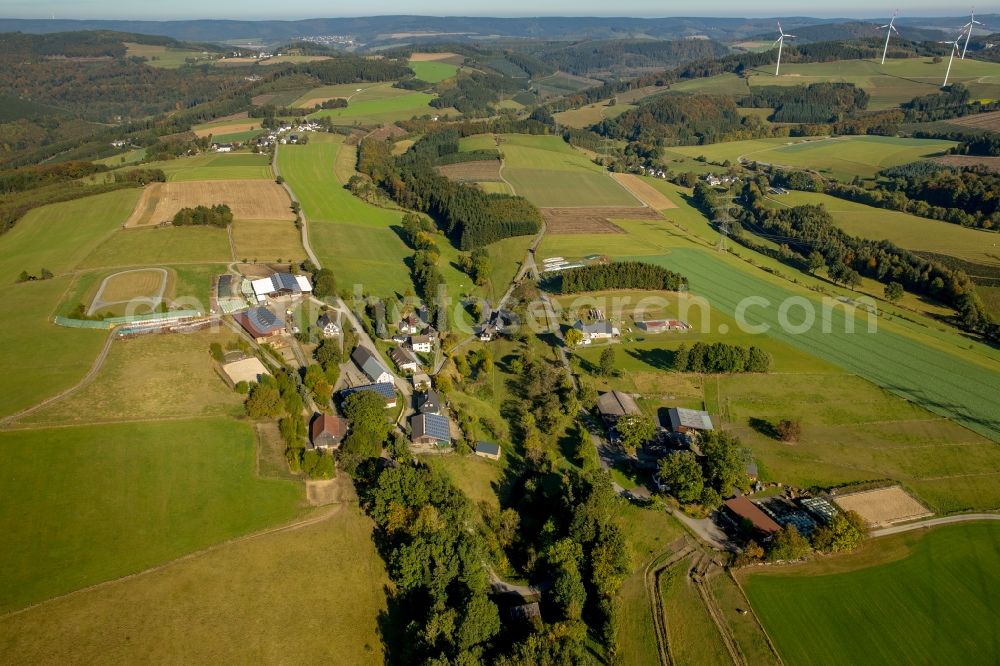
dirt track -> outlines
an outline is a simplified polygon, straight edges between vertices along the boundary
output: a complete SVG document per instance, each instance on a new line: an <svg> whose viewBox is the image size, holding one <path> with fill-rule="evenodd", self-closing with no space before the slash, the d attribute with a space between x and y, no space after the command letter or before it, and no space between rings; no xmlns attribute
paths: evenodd
<svg viewBox="0 0 1000 666"><path fill-rule="evenodd" d="M648 206L657 210L676 209L677 205L663 194L646 182L634 174L618 173L613 173L612 177L620 184L632 194Z"/></svg>

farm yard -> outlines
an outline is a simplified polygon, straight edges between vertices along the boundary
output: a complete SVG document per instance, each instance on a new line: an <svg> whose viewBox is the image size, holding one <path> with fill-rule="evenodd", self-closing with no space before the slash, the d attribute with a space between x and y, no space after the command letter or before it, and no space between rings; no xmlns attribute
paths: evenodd
<svg viewBox="0 0 1000 666"><path fill-rule="evenodd" d="M923 218L901 212L872 207L823 194L793 191L786 195L769 197L774 206L821 205L825 207L840 228L852 235L875 240L888 240L905 249L948 255L976 264L1000 266L1000 233L969 228L937 220Z"/></svg>
<svg viewBox="0 0 1000 666"><path fill-rule="evenodd" d="M0 432L0 456L5 471L5 500L0 510L0 524L7 544L0 554L0 610L10 611L99 582L139 571L229 538L292 519L299 513L303 490L294 483L254 478L254 442L250 426L219 418L211 419L73 426ZM44 491L58 478L59 493ZM39 455L49 462L38 466ZM157 538L149 538L154 525Z"/></svg>
<svg viewBox="0 0 1000 666"><path fill-rule="evenodd" d="M879 170L943 154L956 143L933 139L917 139L869 136L847 136L821 139L797 139L791 138L761 139L697 146L672 147L665 150L665 155L689 158L704 156L711 162L738 161L759 162L782 166L811 169L828 176L847 181L857 176L873 178Z"/></svg>
<svg viewBox="0 0 1000 666"><path fill-rule="evenodd" d="M786 663L807 664L840 663L895 664L904 662L946 664L995 663L1000 657L996 643L982 638L1000 633L1000 609L994 592L1000 585L1000 551L996 548L1000 535L997 523L987 522L937 527L873 540L856 553L788 567L750 569L740 574L751 603Z"/></svg>
<svg viewBox="0 0 1000 666"><path fill-rule="evenodd" d="M180 209L204 205L227 204L232 211L234 219L257 220L295 220L287 193L281 186L272 181L267 182L236 180L212 180L157 183L151 183L144 188L142 196L133 213L126 222L126 227L140 227L169 223Z"/></svg>

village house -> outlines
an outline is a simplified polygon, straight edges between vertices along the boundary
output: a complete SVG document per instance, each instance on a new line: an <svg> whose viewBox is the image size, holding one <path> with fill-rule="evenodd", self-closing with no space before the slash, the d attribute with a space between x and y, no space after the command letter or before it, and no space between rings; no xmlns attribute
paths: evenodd
<svg viewBox="0 0 1000 666"><path fill-rule="evenodd" d="M246 332L258 343L263 343L285 332L285 325L273 312L264 307L256 307L243 312L237 313L233 315L234 320L241 325Z"/></svg>
<svg viewBox="0 0 1000 666"><path fill-rule="evenodd" d="M572 327L581 332L583 344L590 344L593 340L604 339L610 339L620 337L620 329L607 320L602 320L586 323L578 319Z"/></svg>
<svg viewBox="0 0 1000 666"><path fill-rule="evenodd" d="M424 393L419 394L416 399L416 405L418 413L429 413L441 415L443 413L442 402L438 393L431 388Z"/></svg>
<svg viewBox="0 0 1000 666"><path fill-rule="evenodd" d="M215 152L222 153L227 153L232 152L233 148L233 144L213 144L212 148Z"/></svg>
<svg viewBox="0 0 1000 666"><path fill-rule="evenodd" d="M447 417L430 413L421 413L411 417L410 421L411 433L411 442L418 446L431 446L440 447L449 446L451 442L450 427L450 422Z"/></svg>
<svg viewBox="0 0 1000 666"><path fill-rule="evenodd" d="M412 313L410 313L399 322L398 329L400 333L409 336L418 334L423 329L424 325L416 315Z"/></svg>
<svg viewBox="0 0 1000 666"><path fill-rule="evenodd" d="M335 449L339 447L347 432L347 421L341 417L325 414L317 414L313 420L310 429L311 440L314 447L320 449Z"/></svg>
<svg viewBox="0 0 1000 666"><path fill-rule="evenodd" d="M711 419L707 412L699 410L694 410L682 408L669 408L667 414L668 426L671 431L675 433L688 433L694 431L712 431L713 427Z"/></svg>
<svg viewBox="0 0 1000 666"><path fill-rule="evenodd" d="M372 382L376 384L383 383L392 384L394 380L393 376L377 357L367 349L359 345L352 354L352 360L357 366L368 378Z"/></svg>
<svg viewBox="0 0 1000 666"><path fill-rule="evenodd" d="M502 450L500 445L495 443L481 441L476 443L474 451L475 455L496 461L500 459L501 451Z"/></svg>
<svg viewBox="0 0 1000 666"><path fill-rule="evenodd" d="M340 335L340 328L333 315L329 313L322 314L317 321L317 326L321 331L325 338L332 338Z"/></svg>
<svg viewBox="0 0 1000 666"><path fill-rule="evenodd" d="M402 347L396 347L391 350L389 355L391 359L400 371L409 373L413 373L420 368L420 364L410 351Z"/></svg>
<svg viewBox="0 0 1000 666"><path fill-rule="evenodd" d="M351 395L365 391L371 391L381 396L385 401L385 408L390 409L394 408L398 405L398 400L394 384L383 382L379 382L343 389L339 394L342 400L346 400Z"/></svg>
<svg viewBox="0 0 1000 666"><path fill-rule="evenodd" d="M418 335L410 338L410 345L413 351L421 353L431 353L433 350L433 339L428 335Z"/></svg>

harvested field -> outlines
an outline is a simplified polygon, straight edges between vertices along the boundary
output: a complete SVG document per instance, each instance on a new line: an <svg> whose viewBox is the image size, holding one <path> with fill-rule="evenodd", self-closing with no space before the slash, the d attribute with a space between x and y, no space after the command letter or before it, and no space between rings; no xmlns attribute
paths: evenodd
<svg viewBox="0 0 1000 666"><path fill-rule="evenodd" d="M580 234L625 233L623 229L610 220L615 219L662 219L656 211L649 208L543 208L541 211L546 222L548 234Z"/></svg>
<svg viewBox="0 0 1000 666"><path fill-rule="evenodd" d="M1000 173L1000 157L971 156L953 155L949 155L935 158L931 161L955 167L980 166L984 166L995 172Z"/></svg>
<svg viewBox="0 0 1000 666"><path fill-rule="evenodd" d="M244 121L220 125L216 125L194 129L194 133L200 138L212 135L216 136L220 136L256 130L261 128L260 121Z"/></svg>
<svg viewBox="0 0 1000 666"><path fill-rule="evenodd" d="M612 177L617 181L631 193L653 209L660 210L673 209L678 206L662 193L651 186L636 175L623 173L613 173Z"/></svg>
<svg viewBox="0 0 1000 666"><path fill-rule="evenodd" d="M481 160L483 161L467 162L437 167L440 173L455 182L501 182L500 173L500 160Z"/></svg>
<svg viewBox="0 0 1000 666"><path fill-rule="evenodd" d="M879 527L926 517L933 514L918 502L899 486L888 487L836 497L834 501L842 509L846 511L856 511L871 527Z"/></svg>
<svg viewBox="0 0 1000 666"><path fill-rule="evenodd" d="M1000 111L976 114L948 120L947 123L964 127L994 131L1000 131Z"/></svg>
<svg viewBox="0 0 1000 666"><path fill-rule="evenodd" d="M284 189L272 181L225 180L154 183L146 187L134 211L125 224L126 228L154 226L164 222L169 222L181 208L225 203L231 208L235 219L260 220L294 220L288 196Z"/></svg>

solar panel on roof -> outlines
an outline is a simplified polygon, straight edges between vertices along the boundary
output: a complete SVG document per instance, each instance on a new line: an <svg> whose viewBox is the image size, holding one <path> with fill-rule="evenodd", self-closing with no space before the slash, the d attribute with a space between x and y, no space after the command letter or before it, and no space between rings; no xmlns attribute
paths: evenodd
<svg viewBox="0 0 1000 666"><path fill-rule="evenodd" d="M425 429L424 427L425 434L436 439L443 440L450 440L450 425L449 420L445 417L433 414L425 414L423 416Z"/></svg>

